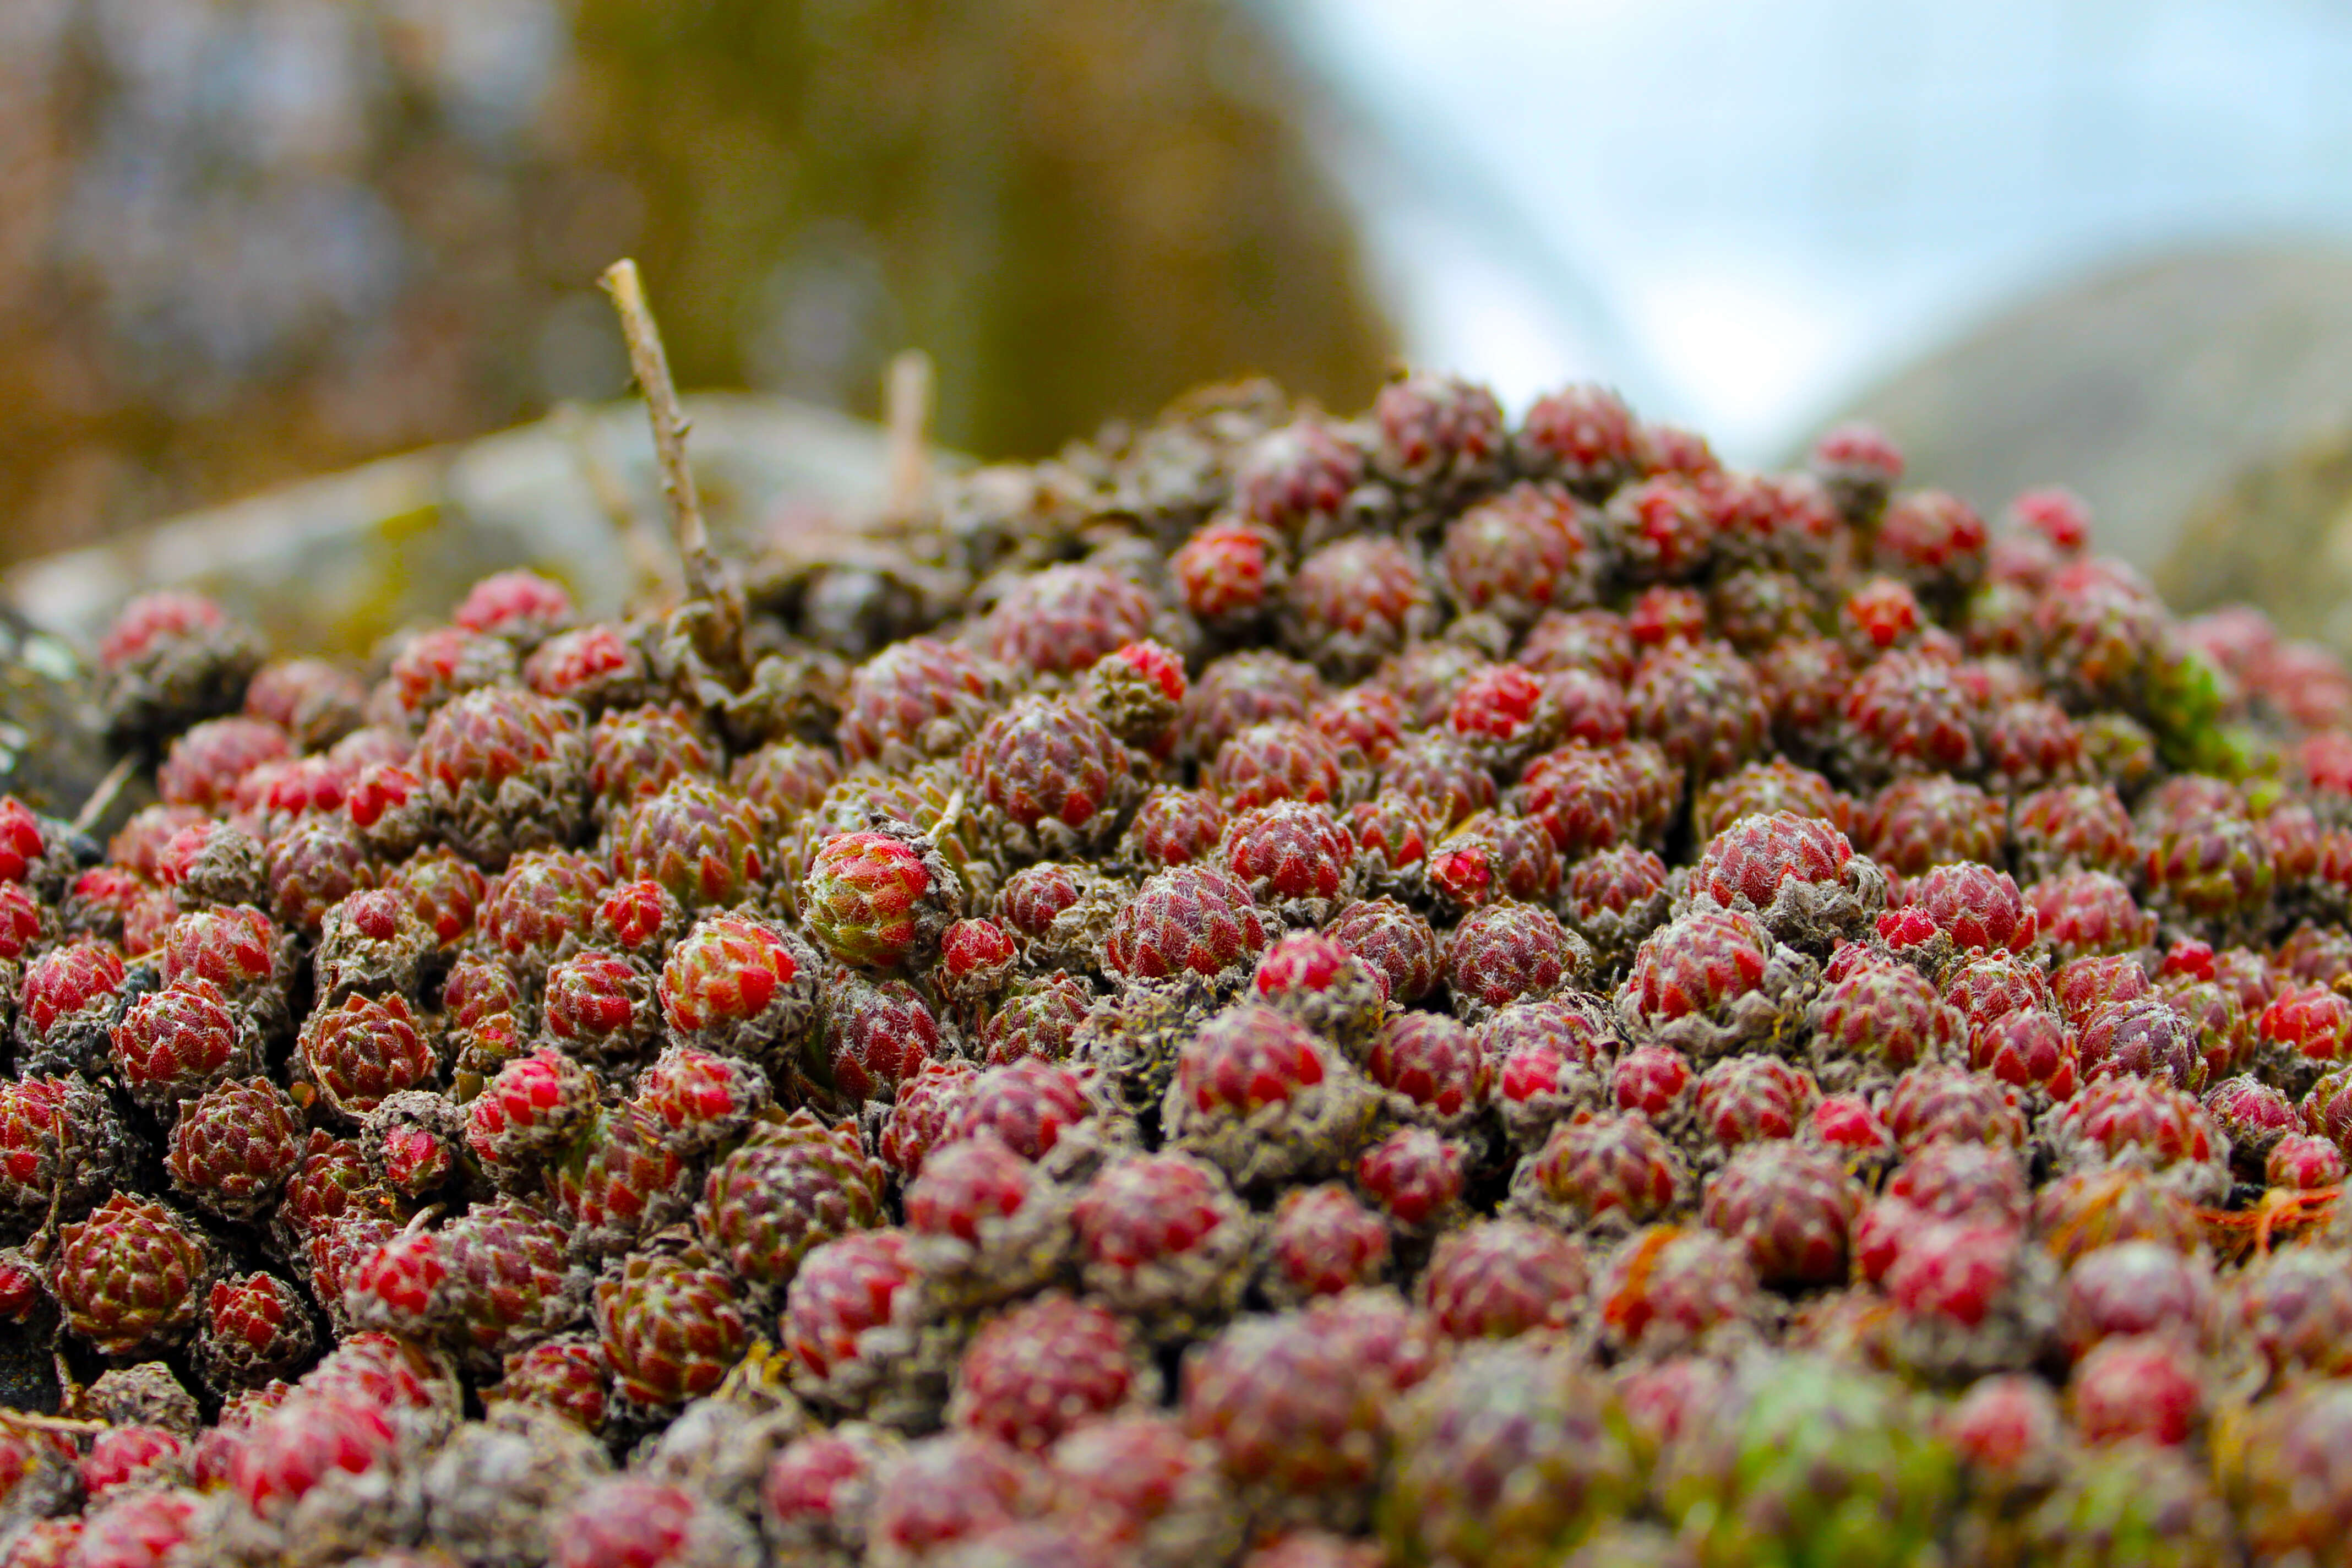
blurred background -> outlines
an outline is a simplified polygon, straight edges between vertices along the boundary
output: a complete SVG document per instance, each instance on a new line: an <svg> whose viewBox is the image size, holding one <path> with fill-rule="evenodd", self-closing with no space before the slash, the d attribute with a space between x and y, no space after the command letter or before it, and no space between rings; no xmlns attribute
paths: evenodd
<svg viewBox="0 0 2352 1568"><path fill-rule="evenodd" d="M697 438L721 510L755 534L867 500L880 481L872 417L889 356L916 345L937 365L935 437L974 458L1033 457L1202 381L1259 372L1348 411L1402 358L1483 376L1515 407L1555 384L1595 377L1753 465L1787 461L1840 416L1877 418L1911 453L1914 480L1954 487L1990 510L2026 485L2070 482L2095 505L2102 536L2186 606L2254 596L2294 631L2352 645L2352 11L2316 0L0 0L0 566L16 604L76 635L133 584L194 579L241 600L287 641L368 643L449 599L487 556L530 557L583 583L625 574L611 496L644 491L642 438L625 408L530 423L625 393L625 360L593 278L615 255L640 258L682 384L711 392Z"/></svg>

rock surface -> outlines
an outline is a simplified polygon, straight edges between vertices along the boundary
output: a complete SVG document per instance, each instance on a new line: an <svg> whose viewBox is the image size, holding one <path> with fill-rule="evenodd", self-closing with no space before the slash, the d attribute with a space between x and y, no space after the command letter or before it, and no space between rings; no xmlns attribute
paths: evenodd
<svg viewBox="0 0 2352 1568"><path fill-rule="evenodd" d="M2093 503L2099 547L2158 577L2168 600L2188 612L2233 598L2262 603L2291 635L2327 635L2345 647L2352 627L2336 608L2352 581L2352 564L2309 571L2352 484L2352 254L2317 247L2211 250L2166 256L2111 269L2014 306L1854 399L1844 414L1882 424L1907 453L1910 482L1948 488L1993 507L2021 489L2063 481Z"/></svg>

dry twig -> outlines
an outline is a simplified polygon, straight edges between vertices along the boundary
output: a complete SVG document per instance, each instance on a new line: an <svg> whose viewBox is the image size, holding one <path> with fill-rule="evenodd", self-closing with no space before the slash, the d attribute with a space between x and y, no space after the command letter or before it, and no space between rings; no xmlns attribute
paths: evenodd
<svg viewBox="0 0 2352 1568"><path fill-rule="evenodd" d="M919 521L931 509L932 478L929 444L934 382L933 367L929 356L919 350L906 350L892 358L885 385L887 479L885 500L885 521L900 527Z"/></svg>

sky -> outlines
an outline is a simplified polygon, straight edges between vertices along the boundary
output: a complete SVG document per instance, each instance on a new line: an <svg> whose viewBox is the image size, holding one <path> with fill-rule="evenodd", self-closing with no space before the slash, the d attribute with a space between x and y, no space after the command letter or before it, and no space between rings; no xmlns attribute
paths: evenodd
<svg viewBox="0 0 2352 1568"><path fill-rule="evenodd" d="M1262 0L1340 101L1335 157L1359 203L1412 357L1485 377L1515 406L1558 382L1591 375L1612 381L1647 412L1704 428L1730 458L1762 462L1819 426L1845 398L2010 301L2168 246L2352 235L2352 8L2314 0Z"/></svg>

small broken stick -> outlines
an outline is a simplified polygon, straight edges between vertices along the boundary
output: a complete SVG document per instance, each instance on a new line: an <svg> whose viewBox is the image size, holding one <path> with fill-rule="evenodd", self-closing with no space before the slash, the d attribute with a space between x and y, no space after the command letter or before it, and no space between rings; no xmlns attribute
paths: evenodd
<svg viewBox="0 0 2352 1568"><path fill-rule="evenodd" d="M647 405L662 489L669 509L690 599L703 601L713 612L709 626L713 646L703 650L740 669L744 610L740 591L722 567L711 542L686 453L686 437L690 426L677 394L656 323L645 297L641 278L634 259L623 258L607 268L599 279L619 317L635 379Z"/></svg>

